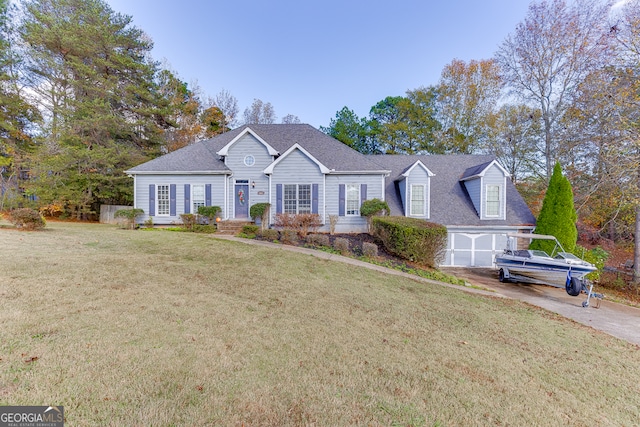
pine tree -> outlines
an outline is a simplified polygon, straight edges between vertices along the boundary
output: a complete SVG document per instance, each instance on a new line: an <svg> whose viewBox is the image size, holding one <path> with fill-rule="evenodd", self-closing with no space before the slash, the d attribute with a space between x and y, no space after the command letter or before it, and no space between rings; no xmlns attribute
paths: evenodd
<svg viewBox="0 0 640 427"><path fill-rule="evenodd" d="M562 170L560 164L556 162L549 184L537 222L535 233L555 236L560 243L567 252L572 252L575 248L577 240L577 230L576 226L577 216L574 206L573 193L571 185L567 178L562 175ZM553 241L539 240L535 240L530 244L530 249L543 250L549 254L553 251L555 243Z"/></svg>
<svg viewBox="0 0 640 427"><path fill-rule="evenodd" d="M163 140L163 130L171 125L167 119L168 103L160 92L156 80L157 64L148 57L153 44L142 31L131 25L131 17L115 13L104 0L25 0L21 33L29 60L28 73L31 89L37 93L46 112L47 120L41 134L45 142L34 156L31 171L35 178L28 185L42 203L56 203L64 206L66 212L79 216L96 212L101 203L126 204L132 200L130 179L123 174L124 170L160 153Z"/></svg>

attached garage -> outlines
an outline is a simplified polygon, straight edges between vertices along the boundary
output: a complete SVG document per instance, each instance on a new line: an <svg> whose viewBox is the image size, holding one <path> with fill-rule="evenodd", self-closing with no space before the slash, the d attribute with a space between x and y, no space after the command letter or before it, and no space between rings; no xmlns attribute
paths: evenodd
<svg viewBox="0 0 640 427"><path fill-rule="evenodd" d="M483 232L459 231L450 231L448 237L448 244L445 261L442 266L475 267L492 267L494 261L495 255L503 251L506 245L507 240L506 233L514 230L505 231L499 230Z"/></svg>

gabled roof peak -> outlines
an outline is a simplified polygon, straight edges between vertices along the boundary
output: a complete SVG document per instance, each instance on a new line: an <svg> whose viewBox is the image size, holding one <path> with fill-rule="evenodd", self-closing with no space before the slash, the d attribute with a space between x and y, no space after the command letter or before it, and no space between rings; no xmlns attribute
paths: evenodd
<svg viewBox="0 0 640 427"><path fill-rule="evenodd" d="M243 130L234 138L215 154L222 156L228 156L228 151L237 141L243 137L248 134L252 136L262 144L267 150L269 155L276 156L280 153L269 144L248 126Z"/></svg>
<svg viewBox="0 0 640 427"><path fill-rule="evenodd" d="M483 177L488 169L494 165L499 168L506 177L509 177L510 175L506 169L502 166L500 164L497 160L493 159L493 160L471 167L465 170L460 179L460 181L465 181L481 177Z"/></svg>
<svg viewBox="0 0 640 427"><path fill-rule="evenodd" d="M289 149L268 166L264 171L265 174L272 174L275 166L292 153L293 151L298 150L301 152L319 167L320 171L324 174L328 174L332 171L324 165L319 161L299 144L295 142Z"/></svg>
<svg viewBox="0 0 640 427"><path fill-rule="evenodd" d="M409 176L414 168L419 167L420 167L426 172L429 177L434 176L436 175L428 169L421 160L418 160L404 170L401 176L405 178Z"/></svg>

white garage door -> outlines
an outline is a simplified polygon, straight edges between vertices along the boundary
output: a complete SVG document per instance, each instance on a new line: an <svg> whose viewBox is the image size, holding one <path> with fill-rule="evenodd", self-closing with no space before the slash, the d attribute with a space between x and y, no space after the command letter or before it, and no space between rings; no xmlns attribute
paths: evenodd
<svg viewBox="0 0 640 427"><path fill-rule="evenodd" d="M491 267L496 253L502 252L506 244L506 234L502 234L486 233L482 234L478 233L449 233L447 253L445 265L453 266L476 267Z"/></svg>

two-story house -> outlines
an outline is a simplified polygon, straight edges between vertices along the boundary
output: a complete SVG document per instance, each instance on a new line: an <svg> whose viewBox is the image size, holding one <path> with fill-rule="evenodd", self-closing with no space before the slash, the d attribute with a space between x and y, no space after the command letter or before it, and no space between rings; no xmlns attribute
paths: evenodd
<svg viewBox="0 0 640 427"><path fill-rule="evenodd" d="M250 205L261 202L271 203L271 224L277 213L317 213L323 221L322 231L329 231L329 215L338 215L336 233L366 232L366 220L360 214L360 206L364 200L376 198L387 201L393 214L424 219L445 225L449 232L447 255L444 265L469 266L492 266L494 254L504 249L507 232L531 231L534 227L535 219L510 180L507 171L491 156L462 155L383 155L375 156L363 155L309 125L248 125L170 153L126 171L134 180L134 206L145 211L142 222L151 216L155 224L180 223L180 214L197 212L199 206L221 206L223 220L248 220Z"/></svg>

